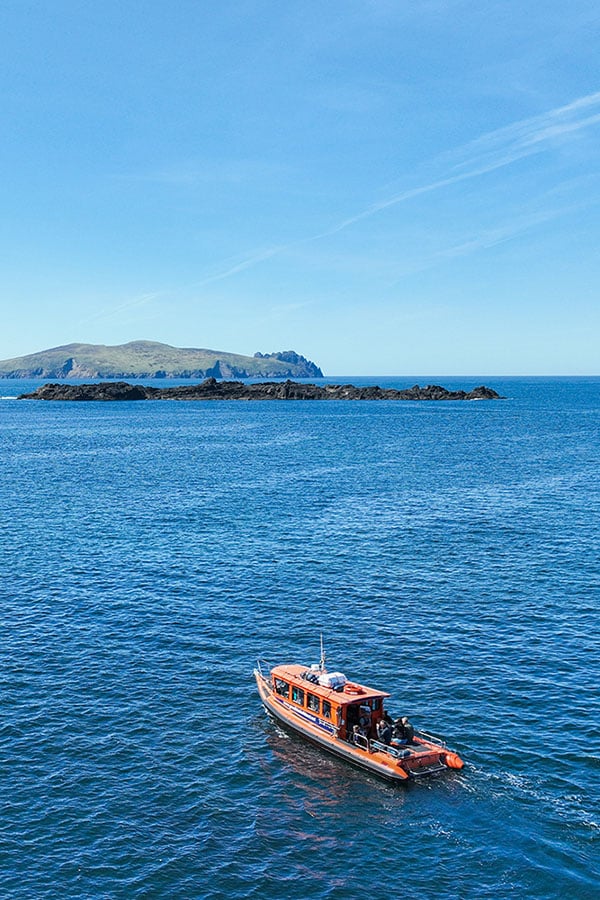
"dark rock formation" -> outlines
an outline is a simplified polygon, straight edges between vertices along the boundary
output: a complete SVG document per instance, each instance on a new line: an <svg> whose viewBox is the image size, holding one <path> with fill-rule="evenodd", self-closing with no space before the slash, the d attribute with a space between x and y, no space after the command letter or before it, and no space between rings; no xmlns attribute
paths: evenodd
<svg viewBox="0 0 600 900"><path fill-rule="evenodd" d="M17 399L34 399L80 401L116 401L139 400L147 399L147 388L143 386L133 385L126 382L105 382L107 383L84 384L80 385L49 383L37 389L34 393L22 395Z"/></svg>
<svg viewBox="0 0 600 900"><path fill-rule="evenodd" d="M200 384L162 388L128 384L127 382L114 382L78 385L51 383L45 384L32 393L21 395L18 399L100 401L159 399L190 400L410 400L482 400L503 399L493 390L482 385L469 392L448 390L438 385L414 386L405 390L385 389L378 386L359 387L349 384L320 386L289 381L248 384L237 381L218 381L212 376Z"/></svg>

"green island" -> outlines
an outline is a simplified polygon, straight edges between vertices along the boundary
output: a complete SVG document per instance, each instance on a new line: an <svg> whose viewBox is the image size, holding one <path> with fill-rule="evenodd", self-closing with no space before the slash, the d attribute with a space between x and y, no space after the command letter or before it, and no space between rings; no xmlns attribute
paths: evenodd
<svg viewBox="0 0 600 900"><path fill-rule="evenodd" d="M22 379L27 378L79 379L92 378L119 379L164 378L321 378L323 373L316 364L292 350L270 353L259 353L249 356L206 349L179 348L163 343L148 341L135 341L115 346L72 343L20 357L0 361L0 378Z"/></svg>

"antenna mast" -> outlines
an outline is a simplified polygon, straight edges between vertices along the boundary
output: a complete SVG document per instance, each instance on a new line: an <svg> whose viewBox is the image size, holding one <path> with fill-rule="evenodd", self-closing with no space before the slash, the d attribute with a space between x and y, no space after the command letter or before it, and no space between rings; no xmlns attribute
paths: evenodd
<svg viewBox="0 0 600 900"><path fill-rule="evenodd" d="M323 636L321 632L320 639L320 647L321 651L320 666L320 671L325 673L325 654L323 640Z"/></svg>

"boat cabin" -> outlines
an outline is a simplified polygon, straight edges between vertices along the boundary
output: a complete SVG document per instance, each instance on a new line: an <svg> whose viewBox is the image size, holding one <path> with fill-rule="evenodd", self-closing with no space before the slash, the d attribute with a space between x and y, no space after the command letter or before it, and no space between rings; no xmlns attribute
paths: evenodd
<svg viewBox="0 0 600 900"><path fill-rule="evenodd" d="M318 664L308 667L295 664L277 666L271 670L273 697L301 717L343 740L359 743L376 737L378 724L384 716L384 701L390 694L360 684L349 682L342 672L325 672Z"/></svg>

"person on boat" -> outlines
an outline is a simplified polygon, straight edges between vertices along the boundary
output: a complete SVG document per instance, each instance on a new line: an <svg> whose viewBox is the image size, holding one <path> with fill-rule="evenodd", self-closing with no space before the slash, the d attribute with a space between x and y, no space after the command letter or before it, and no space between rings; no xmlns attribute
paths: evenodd
<svg viewBox="0 0 600 900"><path fill-rule="evenodd" d="M406 716L396 719L394 723L393 736L398 740L408 743L412 742L414 735L414 728Z"/></svg>
<svg viewBox="0 0 600 900"><path fill-rule="evenodd" d="M353 726L352 739L353 743L360 744L360 740L365 737L364 730L357 724Z"/></svg>
<svg viewBox="0 0 600 900"><path fill-rule="evenodd" d="M384 717L377 724L377 735L379 740L383 743L387 745L391 744L392 736L392 729L390 725Z"/></svg>
<svg viewBox="0 0 600 900"><path fill-rule="evenodd" d="M361 732L364 736L368 736L371 729L371 712L369 707L361 704L359 712L359 718L358 723L360 727Z"/></svg>

